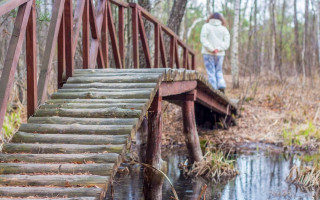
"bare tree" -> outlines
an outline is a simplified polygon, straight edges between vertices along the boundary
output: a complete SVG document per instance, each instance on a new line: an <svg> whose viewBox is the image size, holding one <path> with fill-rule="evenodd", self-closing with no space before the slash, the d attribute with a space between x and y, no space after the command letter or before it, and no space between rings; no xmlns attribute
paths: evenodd
<svg viewBox="0 0 320 200"><path fill-rule="evenodd" d="M238 51L238 47L239 41L238 43L239 35L239 26L240 8L240 0L235 0L234 9L235 10L233 28L232 46L231 53L231 58L232 74L232 78L233 88L239 88L239 64Z"/></svg>
<svg viewBox="0 0 320 200"><path fill-rule="evenodd" d="M273 72L275 71L276 55L276 36L277 35L276 28L276 23L275 8L276 0L270 0L270 4L271 22L271 58L270 60L272 73Z"/></svg>
<svg viewBox="0 0 320 200"><path fill-rule="evenodd" d="M301 50L299 39L299 24L297 16L297 0L294 0L294 27L295 45L295 58L296 58L295 62L296 66L296 69L298 73L301 73L302 69L301 68Z"/></svg>
<svg viewBox="0 0 320 200"><path fill-rule="evenodd" d="M182 20L184 16L188 0L175 0L171 10L169 19L167 24L169 28L173 30L176 34L179 34L179 32Z"/></svg>
<svg viewBox="0 0 320 200"><path fill-rule="evenodd" d="M304 32L303 39L302 56L302 63L303 79L303 85L305 85L306 79L306 69L305 67L307 63L306 59L305 59L307 54L306 53L307 37L308 31L309 15L309 0L305 0L305 21Z"/></svg>

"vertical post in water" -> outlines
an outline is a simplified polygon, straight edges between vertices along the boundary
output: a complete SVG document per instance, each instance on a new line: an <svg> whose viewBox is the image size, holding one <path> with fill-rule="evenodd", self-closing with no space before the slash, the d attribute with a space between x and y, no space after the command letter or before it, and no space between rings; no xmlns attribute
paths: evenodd
<svg viewBox="0 0 320 200"><path fill-rule="evenodd" d="M146 155L146 163L154 167L154 168L161 169L161 148L162 126L161 112L162 98L158 92L154 99L152 104L148 112L148 135ZM149 168L145 168L144 181L144 195L146 200L162 200L162 190L163 178L158 172L154 170Z"/></svg>
<svg viewBox="0 0 320 200"><path fill-rule="evenodd" d="M196 99L196 90L194 90L186 94L186 97L182 105L183 119L184 131L186 141L186 145L188 149L190 159L190 163L202 161L203 157L201 149L197 130L196 126L195 115L195 111L194 102Z"/></svg>

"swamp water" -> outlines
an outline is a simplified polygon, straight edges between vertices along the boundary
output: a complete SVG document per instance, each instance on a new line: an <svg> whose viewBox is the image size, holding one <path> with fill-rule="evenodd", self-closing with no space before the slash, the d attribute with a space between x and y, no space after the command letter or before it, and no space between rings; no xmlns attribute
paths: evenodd
<svg viewBox="0 0 320 200"><path fill-rule="evenodd" d="M185 177L178 167L178 163L186 161L186 155L173 151L169 155L163 158L168 162L168 176L172 182L178 194L180 200L197 200L203 185L207 183L206 198L208 200L220 199L223 200L304 200L314 199L314 192L304 192L299 189L293 184L288 184L285 180L288 175L290 170L293 165L300 165L300 161L297 156L288 158L280 154L252 153L248 155L243 154L236 156L236 167L240 173L237 177L223 184L216 184L208 182L201 178L194 179ZM125 175L117 174L114 184L114 200L138 200L143 199L143 170L140 166L136 165L130 168L130 173ZM169 200L174 195L169 184L165 179L163 186L163 200ZM109 197L106 199L113 199Z"/></svg>

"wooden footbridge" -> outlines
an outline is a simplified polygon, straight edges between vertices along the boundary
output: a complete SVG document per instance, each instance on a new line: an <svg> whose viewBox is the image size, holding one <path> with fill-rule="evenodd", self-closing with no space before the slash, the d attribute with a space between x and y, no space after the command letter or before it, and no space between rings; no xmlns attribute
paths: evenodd
<svg viewBox="0 0 320 200"><path fill-rule="evenodd" d="M199 161L202 157L196 126L195 104L200 104L209 115L221 116L229 123L237 107L223 94L213 89L204 77L195 70L195 56L192 50L187 46L169 29L136 4L130 4L117 0L99 0L96 6L92 0L78 0L74 10L71 0L55 0L52 12L52 17L39 78L37 82L36 23L35 0L8 0L0 3L0 16L18 7L17 17L0 82L0 128L2 126L14 79L14 75L24 39L26 40L26 50L28 90L28 123L22 125L10 142L3 144L0 156L0 199L17 198L86 199L94 199L103 198L119 166L144 118L148 117L148 132L146 162L159 169L161 154L161 100L171 101L182 106L185 138L191 161ZM125 67L124 58L124 14L125 10L131 12L133 59L133 68ZM56 46L58 43L58 91L47 100L47 88ZM74 69L74 58L80 27L82 27L82 47L83 69ZM143 20L147 20L154 24L154 59L151 58ZM109 35L116 68L109 68L108 34ZM139 37L144 51L146 67L139 66ZM116 30L111 5L118 7L118 34ZM171 40L170 50L166 51L163 33ZM183 53L178 52L178 46L182 47ZM99 69L94 69L97 65Z"/></svg>

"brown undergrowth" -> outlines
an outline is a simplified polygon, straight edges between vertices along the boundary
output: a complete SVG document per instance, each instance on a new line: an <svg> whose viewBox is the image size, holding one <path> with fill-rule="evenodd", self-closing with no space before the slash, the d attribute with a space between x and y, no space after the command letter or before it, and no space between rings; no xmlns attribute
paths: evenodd
<svg viewBox="0 0 320 200"><path fill-rule="evenodd" d="M237 119L237 126L232 127L227 130L203 130L199 129L199 134L202 139L207 138L219 148L235 149L248 143L263 144L268 144L286 149L291 149L309 151L317 151L320 145L320 140L318 136L318 132L320 128L320 78L309 79L304 86L300 85L302 81L298 78L294 77L281 81L275 78L267 76L260 76L253 78L241 78L241 87L238 89L233 89L229 87L226 91L227 96L231 98L240 99L239 106L239 116ZM178 144L184 144L184 137L182 131L183 127L182 123L181 108L172 104L166 104L164 107L164 134L163 143L167 145ZM226 75L227 86L231 86L231 77Z"/></svg>

